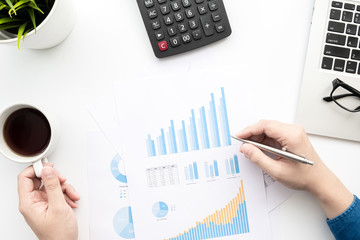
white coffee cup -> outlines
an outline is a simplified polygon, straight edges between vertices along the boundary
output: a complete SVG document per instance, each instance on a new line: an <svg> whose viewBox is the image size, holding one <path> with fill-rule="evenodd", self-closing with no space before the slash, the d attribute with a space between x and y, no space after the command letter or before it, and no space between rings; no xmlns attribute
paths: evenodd
<svg viewBox="0 0 360 240"><path fill-rule="evenodd" d="M42 162L48 162L48 157L54 148L57 140L57 122L55 117L43 108L30 104L26 104L20 103L5 108L0 114L0 126L1 130L0 143L0 152L7 158L15 162L22 163L32 163L37 177L40 178L43 165ZM5 135L5 124L10 125L11 120L6 121L11 117L13 113L18 112L22 109L30 109L27 111L35 112L39 111L45 118L44 122L48 122L47 128L50 127L50 135L49 139L42 149L34 154L28 155L20 153L13 147L9 146L9 141ZM15 134L18 135L22 135L22 133L27 131L20 131ZM26 129L26 127L23 128Z"/></svg>

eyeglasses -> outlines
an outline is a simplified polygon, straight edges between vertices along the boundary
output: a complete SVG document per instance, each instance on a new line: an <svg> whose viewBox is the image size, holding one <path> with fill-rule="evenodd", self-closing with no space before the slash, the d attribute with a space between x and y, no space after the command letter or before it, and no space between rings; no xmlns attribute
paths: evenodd
<svg viewBox="0 0 360 240"><path fill-rule="evenodd" d="M352 112L360 112L360 91L354 88L340 80L340 79L337 78L332 81L333 88L331 92L329 97L324 97L323 100L327 101L325 102L329 102L333 101L340 107L347 111Z"/></svg>

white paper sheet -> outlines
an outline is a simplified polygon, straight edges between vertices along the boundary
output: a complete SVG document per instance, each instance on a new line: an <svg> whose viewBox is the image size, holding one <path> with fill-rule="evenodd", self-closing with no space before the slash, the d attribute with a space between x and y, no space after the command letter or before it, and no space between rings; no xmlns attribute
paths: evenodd
<svg viewBox="0 0 360 240"><path fill-rule="evenodd" d="M101 240L105 239L109 240L116 239L134 239L134 234L130 204L128 193L127 179L125 174L124 163L120 156L110 143L100 131L89 132L87 137L88 149L89 196L90 208L90 240Z"/></svg>
<svg viewBox="0 0 360 240"><path fill-rule="evenodd" d="M280 183L275 181L270 175L263 171L264 185L265 185L267 201L268 208L269 212L273 210L280 205L290 197L294 192L295 191L286 187Z"/></svg>
<svg viewBox="0 0 360 240"><path fill-rule="evenodd" d="M230 129L234 131L243 128L255 120L250 116L251 104L247 92L238 90L246 84L246 80L223 75L200 76L173 80L183 76L162 76L145 79L129 79L122 81L116 92L120 126L131 200L136 239L181 239L182 235L185 239L238 239L268 239L270 232L262 171L239 153L239 142L232 142L232 147L224 144L223 129L224 115L218 107L225 96ZM151 154L158 155L165 143L167 151L184 150L184 139L180 135L185 126L187 135L192 121L204 123L201 113L205 109L210 149L150 157ZM222 147L213 147L215 137L212 133L210 120L212 99L215 103ZM206 147L205 133L200 134L201 125L196 125L199 137L199 149ZM190 136L187 136L189 150L191 143ZM242 189L244 189L246 208L243 200ZM237 197L240 190L241 202ZM226 230L222 227L219 223L224 223ZM234 166L235 156L238 162ZM206 232L211 235L202 236ZM194 117L191 116L194 109Z"/></svg>

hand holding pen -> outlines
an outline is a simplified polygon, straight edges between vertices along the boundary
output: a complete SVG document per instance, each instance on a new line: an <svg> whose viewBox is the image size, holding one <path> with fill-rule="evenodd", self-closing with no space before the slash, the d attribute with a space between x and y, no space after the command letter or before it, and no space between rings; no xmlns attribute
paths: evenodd
<svg viewBox="0 0 360 240"><path fill-rule="evenodd" d="M269 157L261 150L253 144L245 143L241 146L240 151L253 162L265 171L276 180L293 189L305 190L311 193L318 201L324 210L329 219L333 218L346 210L354 199L351 193L321 160L309 140L306 133L303 128L295 125L286 124L275 121L263 120L255 124L246 128L235 136L238 138L248 140L278 149L286 149L286 152L297 153L306 156L306 161L310 161L314 164L304 164L298 161L288 159L288 157L280 156L275 159Z"/></svg>
<svg viewBox="0 0 360 240"><path fill-rule="evenodd" d="M245 143L241 146L240 150L247 157L270 175L276 180L281 182L286 186L297 189L307 190L314 185L317 178L317 169L321 168L324 166L309 140L303 128L293 125L280 123L280 122L264 120L246 128L234 136L238 138L244 139L274 148L281 152L301 154L304 157L298 156L298 157L303 159L303 162L307 162L307 164L303 164L298 161L290 160L289 157L279 156L275 160L266 155L266 154L253 144Z"/></svg>

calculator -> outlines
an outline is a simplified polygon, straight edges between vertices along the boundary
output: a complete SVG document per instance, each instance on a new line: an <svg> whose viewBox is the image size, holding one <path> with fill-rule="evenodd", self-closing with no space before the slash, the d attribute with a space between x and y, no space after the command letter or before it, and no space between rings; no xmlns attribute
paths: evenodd
<svg viewBox="0 0 360 240"><path fill-rule="evenodd" d="M161 58L170 56L192 50L203 46L227 37L231 34L231 27L226 12L224 4L222 0L137 0L137 1L151 44L156 57Z"/></svg>

